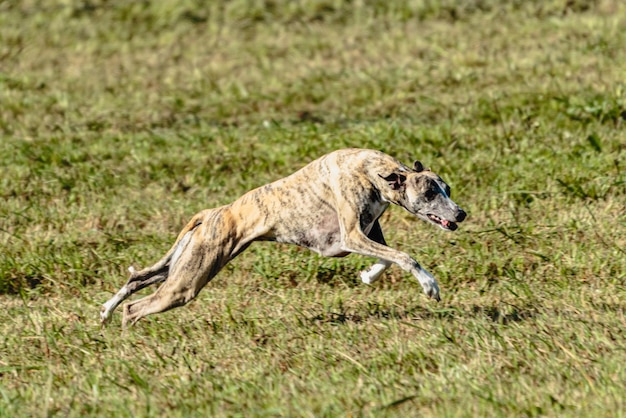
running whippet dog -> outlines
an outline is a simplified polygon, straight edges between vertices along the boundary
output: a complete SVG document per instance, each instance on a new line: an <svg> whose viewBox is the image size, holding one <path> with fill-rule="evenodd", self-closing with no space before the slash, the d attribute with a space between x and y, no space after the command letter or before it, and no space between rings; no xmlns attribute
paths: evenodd
<svg viewBox="0 0 626 418"><path fill-rule="evenodd" d="M360 274L361 281L368 284L374 283L393 262L411 273L421 284L426 295L440 301L439 288L435 278L407 254L387 246L378 219L391 203L401 206L414 215L445 230L454 231L467 215L450 197L450 188L439 176L415 161L412 169L380 151L357 149L345 149L330 153L312 162L290 176L250 191L231 204L202 211L195 215L182 231L170 251L152 267L137 271L130 267L130 279L114 296L103 305L100 314L102 323L106 323L117 306L133 293L152 284L163 283L154 293L124 306L123 325L133 324L143 317L184 305L196 297L201 290L227 263L243 251L254 241L274 241L294 244L308 248L324 256L339 257L354 253L377 258L377 262Z"/></svg>

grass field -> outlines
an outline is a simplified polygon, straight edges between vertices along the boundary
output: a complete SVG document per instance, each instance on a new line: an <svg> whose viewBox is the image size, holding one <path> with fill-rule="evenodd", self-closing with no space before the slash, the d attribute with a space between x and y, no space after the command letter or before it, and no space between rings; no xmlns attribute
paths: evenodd
<svg viewBox="0 0 626 418"><path fill-rule="evenodd" d="M358 1L336 0L236 0L228 2L169 0L160 2L0 0L0 416L283 416L287 417L492 416L626 417L626 8L619 0L470 0ZM232 201L247 190L289 174L324 153L343 147L379 148L409 164L416 157L439 173L452 187L452 197L470 214L457 233L447 233L420 221L398 208L391 208L381 220L390 244L415 256L440 281L443 301L428 301L417 282L395 266L374 286L359 284L357 273L374 260L356 256L332 260L295 247L259 242L225 268L191 305L149 318L122 332L119 310L106 329L99 326L99 308L127 279L127 266L150 266L168 250L179 230L196 211Z"/></svg>

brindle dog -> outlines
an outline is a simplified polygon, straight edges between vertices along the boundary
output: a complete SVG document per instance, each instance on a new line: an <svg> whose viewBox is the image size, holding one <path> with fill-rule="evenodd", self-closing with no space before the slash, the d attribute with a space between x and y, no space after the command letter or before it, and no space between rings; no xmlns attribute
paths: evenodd
<svg viewBox="0 0 626 418"><path fill-rule="evenodd" d="M127 282L101 309L101 322L106 323L117 306L133 293L152 284L163 283L153 294L124 305L123 325L133 324L143 317L183 305L195 298L203 287L231 260L243 251L254 241L274 241L294 244L308 248L324 256L339 257L354 253L377 258L377 262L360 274L361 281L369 284L375 282L393 262L410 273L421 283L426 295L440 301L439 288L435 278L409 255L387 246L378 219L391 203L401 206L414 215L445 230L454 231L467 215L450 197L450 188L440 177L417 161L409 168L390 156L378 151L358 149L345 149L330 153L312 162L290 176L250 191L231 204L217 208L204 210L194 216L181 232L171 250L153 266L139 271L129 268L131 275Z"/></svg>

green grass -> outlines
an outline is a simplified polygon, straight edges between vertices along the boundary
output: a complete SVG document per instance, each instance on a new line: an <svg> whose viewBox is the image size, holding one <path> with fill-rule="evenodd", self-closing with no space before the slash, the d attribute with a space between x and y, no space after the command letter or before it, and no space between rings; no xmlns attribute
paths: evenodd
<svg viewBox="0 0 626 418"><path fill-rule="evenodd" d="M626 170L626 10L620 1L384 1L299 0L209 2L29 1L0 2L0 416L607 416L626 416ZM136 327L122 332L119 311L108 328L98 326L99 306L127 280L127 266L149 266L165 253L186 221L199 210L229 202L250 189L286 175L328 151L349 146L380 149L408 163L417 157L451 184L453 197L470 215L458 232L444 233L393 207L381 220L390 244L414 255L441 282L443 302L427 301L417 283L395 266L374 287L359 284L356 273L374 260L356 256L331 260L294 247L259 242L234 261L188 306L142 320Z"/></svg>

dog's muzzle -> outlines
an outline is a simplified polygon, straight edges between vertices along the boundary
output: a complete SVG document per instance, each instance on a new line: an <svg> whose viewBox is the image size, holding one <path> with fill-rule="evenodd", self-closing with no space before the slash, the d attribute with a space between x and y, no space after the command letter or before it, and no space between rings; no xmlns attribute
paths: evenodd
<svg viewBox="0 0 626 418"><path fill-rule="evenodd" d="M457 222L462 222L467 216L466 212L459 208L455 217L455 220L453 221L441 218L439 216L432 214L427 214L428 219L441 227L446 230L455 231L458 227Z"/></svg>

